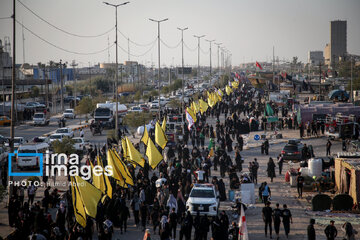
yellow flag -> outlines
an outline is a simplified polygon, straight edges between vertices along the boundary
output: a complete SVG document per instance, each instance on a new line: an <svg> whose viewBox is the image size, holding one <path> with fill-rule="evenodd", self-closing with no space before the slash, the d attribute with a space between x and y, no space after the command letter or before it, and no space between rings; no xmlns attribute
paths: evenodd
<svg viewBox="0 0 360 240"><path fill-rule="evenodd" d="M149 165L153 168L151 169L155 169L159 163L163 160L163 156L162 155L155 146L150 137L148 140L146 155L148 157Z"/></svg>
<svg viewBox="0 0 360 240"><path fill-rule="evenodd" d="M208 107L208 104L204 101L201 99L199 100L200 110L201 114L202 114L207 111Z"/></svg>
<svg viewBox="0 0 360 240"><path fill-rule="evenodd" d="M208 156L209 157L215 156L214 155L214 150L215 149L211 148L209 153Z"/></svg>
<svg viewBox="0 0 360 240"><path fill-rule="evenodd" d="M229 95L232 93L232 89L227 85L226 84L226 88L225 91L226 89L226 94Z"/></svg>
<svg viewBox="0 0 360 240"><path fill-rule="evenodd" d="M125 182L126 183L132 186L134 185L132 177L126 165L121 159L117 152L113 150L110 150L110 152L112 155L114 161L116 165L117 166L119 171Z"/></svg>
<svg viewBox="0 0 360 240"><path fill-rule="evenodd" d="M160 126L159 122L157 120L155 127L155 140L156 144L157 144L163 149L164 149L167 143L167 137L166 137L164 132Z"/></svg>
<svg viewBox="0 0 360 240"><path fill-rule="evenodd" d="M80 195L80 193L78 192L74 178L75 177L71 177L71 184L72 202L76 221L83 227L85 228L86 226L86 216L85 209L82 202Z"/></svg>
<svg viewBox="0 0 360 240"><path fill-rule="evenodd" d="M187 107L186 111L189 113L195 123L197 121L196 114L192 111L193 110Z"/></svg>
<svg viewBox="0 0 360 240"><path fill-rule="evenodd" d="M95 187L100 190L106 195L105 188L106 190L105 183L103 176L101 176L105 173L102 171L100 176L100 174L94 174L94 166L91 161L89 161L91 166L92 172L93 173L92 176L93 181L92 182ZM101 166L99 164L99 157L97 157L97 166Z"/></svg>
<svg viewBox="0 0 360 240"><path fill-rule="evenodd" d="M126 141L123 137L121 140L121 141L123 152L123 158L127 160L129 156L128 154L128 150L126 145Z"/></svg>
<svg viewBox="0 0 360 240"><path fill-rule="evenodd" d="M97 166L100 166L102 170L101 175L97 176L94 173L93 176L93 182L94 186L101 190L103 193L109 196L109 198L112 198L112 187L109 179L108 176L105 175L104 167L102 161L100 157L98 157L97 160Z"/></svg>
<svg viewBox="0 0 360 240"><path fill-rule="evenodd" d="M231 82L232 87L234 88L238 88L239 84L240 83L236 81L232 81L234 82Z"/></svg>
<svg viewBox="0 0 360 240"><path fill-rule="evenodd" d="M79 176L75 176L76 188L77 188L82 200L85 211L87 215L93 218L95 218L97 213L97 207L98 203L100 200L102 195L101 191L94 186L90 183L84 180L80 177Z"/></svg>
<svg viewBox="0 0 360 240"><path fill-rule="evenodd" d="M217 92L220 97L222 97L224 95L221 89L218 89Z"/></svg>
<svg viewBox="0 0 360 240"><path fill-rule="evenodd" d="M128 151L129 155L129 159L142 167L144 167L145 160L143 158L139 151L134 147L132 143L128 138L129 137L125 137Z"/></svg>
<svg viewBox="0 0 360 240"><path fill-rule="evenodd" d="M166 117L165 115L161 126L161 127L163 130L163 132L166 132Z"/></svg>
<svg viewBox="0 0 360 240"><path fill-rule="evenodd" d="M108 165L111 166L112 166L113 171L113 175L112 177L117 180L117 182L121 187L126 188L127 188L127 185L118 167L115 162L115 160L113 156L113 154L111 154L110 150L107 151L107 155Z"/></svg>
<svg viewBox="0 0 360 240"><path fill-rule="evenodd" d="M141 139L142 142L146 145L148 141L149 135L145 124L144 126L144 130L143 135Z"/></svg>
<svg viewBox="0 0 360 240"><path fill-rule="evenodd" d="M199 102L193 102L194 106L194 111L195 109L194 113L196 113L200 112L200 107Z"/></svg>
<svg viewBox="0 0 360 240"><path fill-rule="evenodd" d="M212 99L211 95L210 95L207 100L208 101L208 105L212 108L215 104L213 100Z"/></svg>

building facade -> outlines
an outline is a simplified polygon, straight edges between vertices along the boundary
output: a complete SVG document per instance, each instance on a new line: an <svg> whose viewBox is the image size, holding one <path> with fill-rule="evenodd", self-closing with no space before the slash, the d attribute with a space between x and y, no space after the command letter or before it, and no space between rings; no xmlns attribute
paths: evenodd
<svg viewBox="0 0 360 240"><path fill-rule="evenodd" d="M309 51L308 54L308 63L313 66L319 65L320 63L323 64L324 62L324 58L323 51Z"/></svg>
<svg viewBox="0 0 360 240"><path fill-rule="evenodd" d="M326 45L325 50L325 64L331 66L338 62L340 57L341 59L347 55L347 21L337 20L335 21L331 21L330 24L330 43Z"/></svg>

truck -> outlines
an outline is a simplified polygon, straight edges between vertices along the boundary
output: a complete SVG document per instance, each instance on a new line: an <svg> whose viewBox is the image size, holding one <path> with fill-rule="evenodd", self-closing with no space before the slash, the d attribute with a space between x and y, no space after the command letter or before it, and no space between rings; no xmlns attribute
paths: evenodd
<svg viewBox="0 0 360 240"><path fill-rule="evenodd" d="M98 103L94 112L94 118L95 122L99 122L103 128L114 128L115 126L116 103L110 101L106 101L106 103ZM122 119L127 113L127 107L123 104L118 103L118 122L122 124Z"/></svg>
<svg viewBox="0 0 360 240"><path fill-rule="evenodd" d="M33 125L43 125L41 126L49 125L50 121L50 116L49 112L45 111L46 112L36 112L33 117Z"/></svg>

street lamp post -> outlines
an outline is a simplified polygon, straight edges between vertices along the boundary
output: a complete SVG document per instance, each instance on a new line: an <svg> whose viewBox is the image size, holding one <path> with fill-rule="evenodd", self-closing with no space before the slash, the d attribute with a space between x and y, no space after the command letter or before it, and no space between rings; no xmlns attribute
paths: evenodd
<svg viewBox="0 0 360 240"><path fill-rule="evenodd" d="M200 39L206 36L204 35L200 36L194 35L194 37L198 38L198 69L197 76L198 90L200 89L199 86L200 69Z"/></svg>
<svg viewBox="0 0 360 240"><path fill-rule="evenodd" d="M211 53L212 50L211 45L212 47L212 42L216 40L205 40L210 43L210 48L209 49L210 55L209 53L210 57L210 75L209 73L210 77L209 81L210 79L210 84L211 86L211 82L212 70L212 51Z"/></svg>
<svg viewBox="0 0 360 240"><path fill-rule="evenodd" d="M187 28L178 28L180 27L176 28L181 31L181 35L182 51L182 110L183 112L184 104L184 80L185 82L184 75L184 45L183 36L183 32L189 28L185 27Z"/></svg>
<svg viewBox="0 0 360 240"><path fill-rule="evenodd" d="M118 135L118 34L117 25L118 27L117 20L117 9L120 5L121 6L128 4L130 2L126 2L119 4L111 4L107 2L102 2L105 4L109 6L111 6L115 8L115 17L116 39L115 43L116 45L116 69L115 73L116 79L116 90L115 88L116 96L115 95L116 103L116 109L115 126L115 133L117 137Z"/></svg>
<svg viewBox="0 0 360 240"><path fill-rule="evenodd" d="M215 45L217 45L218 50L217 51L217 55L218 67L219 81L219 86L220 84L220 75L221 77L220 70L220 56L219 58L220 45L223 43L215 43Z"/></svg>
<svg viewBox="0 0 360 240"><path fill-rule="evenodd" d="M159 112L158 110L159 118L160 121L160 113L161 109L160 98L160 84L161 74L160 57L160 23L168 20L168 18L160 20L156 20L149 18L149 20L157 23L158 25L158 90L159 108Z"/></svg>

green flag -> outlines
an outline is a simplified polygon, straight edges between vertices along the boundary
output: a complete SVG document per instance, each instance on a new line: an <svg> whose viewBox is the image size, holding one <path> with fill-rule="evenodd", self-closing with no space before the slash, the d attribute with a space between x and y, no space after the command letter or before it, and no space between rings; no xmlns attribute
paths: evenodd
<svg viewBox="0 0 360 240"><path fill-rule="evenodd" d="M266 114L264 115L269 116L273 116L274 114L274 112L269 103L267 103L266 106L265 112Z"/></svg>

